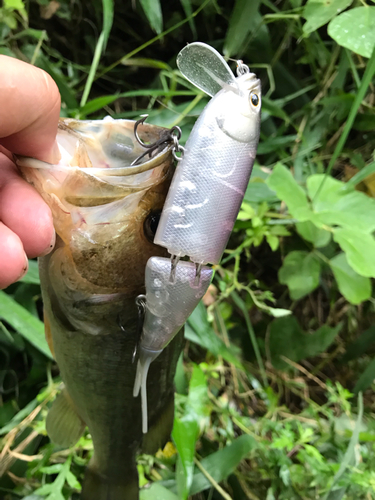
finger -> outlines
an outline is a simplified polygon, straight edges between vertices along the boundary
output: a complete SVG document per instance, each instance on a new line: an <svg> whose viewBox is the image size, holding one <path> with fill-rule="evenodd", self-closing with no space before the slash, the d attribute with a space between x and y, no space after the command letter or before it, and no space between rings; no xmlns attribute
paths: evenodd
<svg viewBox="0 0 375 500"><path fill-rule="evenodd" d="M34 188L21 178L17 173L13 163L7 158L4 157L0 159L0 220L14 233L18 236L22 243L24 252L31 258L47 253L53 248L55 240L55 232L54 232L51 212L48 206ZM0 252L1 261L5 260Z"/></svg>
<svg viewBox="0 0 375 500"><path fill-rule="evenodd" d="M55 139L56 135L61 103L58 89L52 78L42 70L31 65L7 56L0 55L0 108L1 112L0 129L0 144L12 152L17 154L34 157L52 163L57 162L60 157Z"/></svg>
<svg viewBox="0 0 375 500"><path fill-rule="evenodd" d="M22 277L27 272L28 266L28 262L20 238L1 222L0 223L0 257L1 255L0 264L0 289L5 288Z"/></svg>

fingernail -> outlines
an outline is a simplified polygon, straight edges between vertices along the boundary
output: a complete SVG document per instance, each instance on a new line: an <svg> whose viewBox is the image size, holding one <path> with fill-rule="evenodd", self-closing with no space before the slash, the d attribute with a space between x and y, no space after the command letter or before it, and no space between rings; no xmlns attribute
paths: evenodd
<svg viewBox="0 0 375 500"><path fill-rule="evenodd" d="M42 257L49 254L53 249L55 245L56 241L56 233L54 229L53 234L53 235L50 243L46 250L42 253L41 252L40 257Z"/></svg>
<svg viewBox="0 0 375 500"><path fill-rule="evenodd" d="M29 266L28 259L25 253L25 264L23 268L22 267L22 271L17 280L18 281L24 277L28 271Z"/></svg>

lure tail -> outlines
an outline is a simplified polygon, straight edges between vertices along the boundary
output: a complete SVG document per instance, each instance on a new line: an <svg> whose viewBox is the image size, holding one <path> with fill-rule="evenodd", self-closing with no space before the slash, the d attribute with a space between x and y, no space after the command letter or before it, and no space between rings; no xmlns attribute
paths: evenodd
<svg viewBox="0 0 375 500"><path fill-rule="evenodd" d="M139 500L138 474L136 469L129 471L122 476L110 477L102 475L92 466L89 465L86 471L81 496L81 500Z"/></svg>

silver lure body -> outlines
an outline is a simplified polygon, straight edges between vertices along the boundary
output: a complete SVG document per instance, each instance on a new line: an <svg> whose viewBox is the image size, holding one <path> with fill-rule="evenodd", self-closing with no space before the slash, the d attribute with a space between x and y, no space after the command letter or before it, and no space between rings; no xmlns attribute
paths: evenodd
<svg viewBox="0 0 375 500"><path fill-rule="evenodd" d="M176 335L180 327L185 322L207 290L212 277L212 270L203 264L209 263L218 264L228 241L239 211L251 173L259 140L261 96L260 81L241 62L239 75L236 79L222 56L209 46L201 43L187 45L180 53L177 60L178 66L186 78L213 97L197 121L186 144L185 152L173 178L155 236L154 243L166 248L175 258L172 263L161 257L149 258L146 269L146 308L145 319L139 347L139 357L133 395L137 397L141 390L142 399L143 432L147 432L147 404L146 383L149 366ZM178 262L179 258L187 255L192 262Z"/></svg>

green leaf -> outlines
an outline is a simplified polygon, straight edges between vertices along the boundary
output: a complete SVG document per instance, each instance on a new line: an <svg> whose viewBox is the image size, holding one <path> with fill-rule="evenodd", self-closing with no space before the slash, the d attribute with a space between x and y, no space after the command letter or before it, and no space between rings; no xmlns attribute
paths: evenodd
<svg viewBox="0 0 375 500"><path fill-rule="evenodd" d="M367 367L361 375L358 380L354 388L353 393L357 394L361 391L363 391L370 387L373 383L375 379L375 359L373 359L368 365Z"/></svg>
<svg viewBox="0 0 375 500"><path fill-rule="evenodd" d="M375 277L375 261L374 257L375 253L375 241L372 235L363 232L355 229L343 228L339 228L334 230L334 240L339 244L341 248L346 254L347 260L349 264L359 275L367 277Z"/></svg>
<svg viewBox="0 0 375 500"><path fill-rule="evenodd" d="M296 224L296 229L299 234L303 238L307 241L313 243L315 248L325 247L330 241L331 237L331 233L324 229L318 228L316 225L309 221L303 221L305 222L300 222Z"/></svg>
<svg viewBox="0 0 375 500"><path fill-rule="evenodd" d="M341 330L342 326L341 323L334 328L324 325L315 332L311 334L305 333L294 316L282 317L271 322L269 333L269 350L272 364L276 369L283 370L291 367L282 357L287 358L292 361L297 362L308 357L316 356L327 349Z"/></svg>
<svg viewBox="0 0 375 500"><path fill-rule="evenodd" d="M345 363L353 359L359 358L362 355L375 343L375 326L371 326L369 329L362 333L360 335L355 341L349 344L346 348L346 352L340 361L343 363Z"/></svg>
<svg viewBox="0 0 375 500"><path fill-rule="evenodd" d="M197 421L192 419L189 416L182 419L175 417L172 435L178 454L176 477L178 497L182 500L186 500L189 494L193 479L194 465L195 446L199 431L199 426Z"/></svg>
<svg viewBox="0 0 375 500"><path fill-rule="evenodd" d="M373 113L361 113L359 114L358 114L355 120L352 128L358 131L371 131L375 129L375 114Z"/></svg>
<svg viewBox="0 0 375 500"><path fill-rule="evenodd" d="M53 359L47 343L45 339L43 322L42 322L34 316L3 291L0 291L0 317L6 321L28 341L48 358Z"/></svg>
<svg viewBox="0 0 375 500"><path fill-rule="evenodd" d="M187 405L190 414L194 415L197 420L198 421L207 415L207 407L209 400L207 390L207 382L205 374L199 366L195 365L194 366L192 374L189 385L189 392L187 401Z"/></svg>
<svg viewBox="0 0 375 500"><path fill-rule="evenodd" d="M303 17L308 21L303 26L304 33L308 34L316 30L327 23L340 12L348 7L354 0L308 0L303 12Z"/></svg>
<svg viewBox="0 0 375 500"><path fill-rule="evenodd" d="M356 53L365 57L370 58L375 46L375 7L369 6L363 6L355 8L343 13L331 21L328 27L328 33L338 44L351 50Z"/></svg>
<svg viewBox="0 0 375 500"><path fill-rule="evenodd" d="M206 417L207 413L208 399L206 376L198 365L194 365L193 371L189 385L189 392L185 407L185 415L181 418L175 417L172 435L174 441L178 452L176 478L178 495L181 500L186 500L193 480L194 464L195 446L199 435L200 423L201 419Z"/></svg>
<svg viewBox="0 0 375 500"><path fill-rule="evenodd" d="M238 465L249 453L251 451L257 448L257 443L254 438L248 435L243 435L236 439L229 445L201 460L200 464L216 482L220 482L224 480L235 470ZM211 487L211 483L201 471L194 474L193 483L190 492L192 496Z"/></svg>
<svg viewBox="0 0 375 500"><path fill-rule="evenodd" d="M162 32L163 26L163 19L161 7L160 0L140 0L142 7L151 26L156 33L159 34Z"/></svg>
<svg viewBox="0 0 375 500"><path fill-rule="evenodd" d="M325 496L323 500L337 500L342 499L348 486L341 488L341 491L338 496L338 491L334 488L337 484L344 473L348 467L356 465L357 461L356 454L356 449L358 445L359 441L359 436L361 428L363 416L363 400L362 393L359 393L358 398L358 414L354 430L350 440L349 444L345 453L341 461L340 467L335 475L329 491Z"/></svg>
<svg viewBox="0 0 375 500"><path fill-rule="evenodd" d="M29 403L12 418L13 419L0 429L0 436L2 436L6 434L10 431L32 412L36 407L39 403L37 399L35 398Z"/></svg>
<svg viewBox="0 0 375 500"><path fill-rule="evenodd" d="M260 4L260 0L254 0L250 1L246 0L236 0L230 19L226 37L224 44L224 55L228 57L239 54L249 34L256 26L256 15Z"/></svg>
<svg viewBox="0 0 375 500"><path fill-rule="evenodd" d="M38 265L37 261L29 260L29 265L27 274L18 281L31 284L40 284L39 272Z"/></svg>
<svg viewBox="0 0 375 500"><path fill-rule="evenodd" d="M248 185L245 193L244 200L249 203L260 203L265 201L271 203L277 201L278 199L274 192L268 187L264 180L260 179L256 177L252 177Z"/></svg>
<svg viewBox="0 0 375 500"><path fill-rule="evenodd" d="M306 220L310 218L311 214L306 194L302 187L298 185L290 171L281 163L277 163L271 174L267 180L267 185L276 192L278 197L287 204L289 211L292 216L301 220Z"/></svg>
<svg viewBox="0 0 375 500"><path fill-rule="evenodd" d="M112 26L113 22L114 12L114 0L102 0L103 12L103 36L104 40L103 43L103 52L105 51L108 40Z"/></svg>
<svg viewBox="0 0 375 500"><path fill-rule="evenodd" d="M338 285L339 290L346 299L353 304L359 304L364 301L370 299L372 290L370 278L361 276L354 271L348 263L344 253L341 253L330 260L330 265Z"/></svg>
<svg viewBox="0 0 375 500"><path fill-rule="evenodd" d="M371 162L371 163L367 165L350 179L346 184L348 186L353 187L355 186L364 180L369 176L375 173L375 162Z"/></svg>
<svg viewBox="0 0 375 500"><path fill-rule="evenodd" d="M316 174L308 177L306 184L309 197L313 200L313 205L314 211L319 212L331 209L334 204L340 200L346 195L345 190L346 185L340 181L324 174ZM323 180L325 181L319 193L319 195L316 199L317 192L318 192Z"/></svg>
<svg viewBox="0 0 375 500"><path fill-rule="evenodd" d="M180 0L181 4L183 7L186 17L189 18L189 23L192 33L193 38L195 41L198 37L194 19L193 14L193 12L191 0Z"/></svg>
<svg viewBox="0 0 375 500"><path fill-rule="evenodd" d="M280 283L288 286L290 295L293 300L298 300L314 290L319 286L320 270L320 263L313 253L309 253L304 251L291 251L285 258L283 264L278 273Z"/></svg>
<svg viewBox="0 0 375 500"><path fill-rule="evenodd" d="M154 482L151 487L140 491L140 500L180 500L178 496L160 484Z"/></svg>
<svg viewBox="0 0 375 500"><path fill-rule="evenodd" d="M205 348L215 356L221 356L228 362L233 364L238 368L243 369L242 365L239 360L239 355L235 352L233 348L228 348L225 344L215 333L212 327L207 320L207 312L202 302L200 302L189 318L187 323L185 326L185 338Z"/></svg>
<svg viewBox="0 0 375 500"><path fill-rule="evenodd" d="M263 141L258 145L257 152L258 155L265 154L276 151L290 145L290 144L294 143L297 137L296 135L284 135L286 136L272 137L272 136Z"/></svg>

